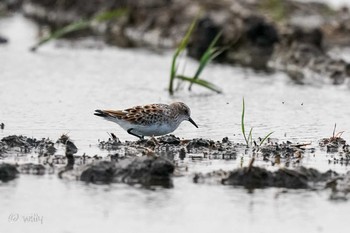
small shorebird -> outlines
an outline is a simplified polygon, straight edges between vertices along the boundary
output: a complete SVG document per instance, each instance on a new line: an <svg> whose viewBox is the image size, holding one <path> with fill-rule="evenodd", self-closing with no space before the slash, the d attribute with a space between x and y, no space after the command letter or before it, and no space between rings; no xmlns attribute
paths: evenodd
<svg viewBox="0 0 350 233"><path fill-rule="evenodd" d="M107 120L117 123L119 125L130 134L139 138L142 139L146 136L158 136L167 134L173 132L179 126L182 121L187 120L192 123L195 127L199 128L190 116L190 108L182 102L175 102L169 105L165 104L152 104L141 106L137 106L123 110L95 110L94 115L102 117Z"/></svg>

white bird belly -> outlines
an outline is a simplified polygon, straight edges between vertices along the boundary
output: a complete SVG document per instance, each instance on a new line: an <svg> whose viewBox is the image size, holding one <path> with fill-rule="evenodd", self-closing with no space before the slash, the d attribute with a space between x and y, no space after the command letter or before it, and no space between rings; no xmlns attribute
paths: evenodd
<svg viewBox="0 0 350 233"><path fill-rule="evenodd" d="M170 125L166 124L153 124L151 125L135 125L131 128L133 128L132 132L136 134L147 136L158 136L167 134L172 132L177 128L175 127L171 127Z"/></svg>
<svg viewBox="0 0 350 233"><path fill-rule="evenodd" d="M107 119L116 123L125 130L133 129L131 132L138 135L149 136L158 136L167 134L173 132L178 126L179 125L175 125L163 123L161 124L157 123L148 125L136 124L132 124L129 122L117 119Z"/></svg>

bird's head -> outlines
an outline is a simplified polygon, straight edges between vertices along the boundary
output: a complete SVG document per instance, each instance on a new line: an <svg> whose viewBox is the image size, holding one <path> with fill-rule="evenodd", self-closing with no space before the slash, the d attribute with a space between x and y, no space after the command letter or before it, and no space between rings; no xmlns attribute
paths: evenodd
<svg viewBox="0 0 350 233"><path fill-rule="evenodd" d="M172 103L171 106L172 107L176 109L180 117L184 119L182 120L187 120L193 124L194 126L198 128L197 124L195 123L191 117L191 111L189 107L185 104L181 102L174 102L176 103Z"/></svg>

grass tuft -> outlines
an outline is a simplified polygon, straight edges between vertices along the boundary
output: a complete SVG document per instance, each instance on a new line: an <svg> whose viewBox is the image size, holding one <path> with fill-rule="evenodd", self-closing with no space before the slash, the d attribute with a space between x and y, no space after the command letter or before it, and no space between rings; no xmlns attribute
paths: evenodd
<svg viewBox="0 0 350 233"><path fill-rule="evenodd" d="M253 135L252 137L253 131L253 127L250 128L248 136L246 135L245 126L245 102L243 97L242 103L242 107L241 122L241 127L243 136L247 147L251 147L253 143ZM269 138L273 132L269 132L260 142L259 147L263 144L265 140Z"/></svg>
<svg viewBox="0 0 350 233"><path fill-rule="evenodd" d="M189 77L184 75L180 75L177 73L178 67L178 59L180 55L184 52L189 42L191 36L193 32L197 25L199 14L197 17L193 20L186 33L183 39L182 39L173 56L172 61L170 73L170 77L168 90L170 95L174 95L174 85L175 79L177 79L188 82L190 83L189 88L189 92L191 89L193 84L196 84L200 86L204 87L217 93L222 93L221 88L210 82L199 78L200 75L206 66L227 48L221 48L221 49L214 47L221 36L222 32L218 33L202 56L200 60L199 65L193 77Z"/></svg>
<svg viewBox="0 0 350 233"><path fill-rule="evenodd" d="M200 63L198 68L194 76L193 77L194 80L198 79L201 73L208 64L224 51L224 48L220 49L215 47L215 46L217 43L222 34L222 31L218 33L212 41L207 49L200 59ZM189 90L191 90L193 82L192 82L189 87Z"/></svg>
<svg viewBox="0 0 350 233"><path fill-rule="evenodd" d="M193 20L186 33L184 37L181 41L174 54L172 58L172 62L170 75L170 79L168 91L172 96L174 92L174 81L177 75L177 70L178 66L177 61L178 58L181 54L186 48L188 44L192 33L196 27L198 22L198 18L199 16L198 14L194 20Z"/></svg>

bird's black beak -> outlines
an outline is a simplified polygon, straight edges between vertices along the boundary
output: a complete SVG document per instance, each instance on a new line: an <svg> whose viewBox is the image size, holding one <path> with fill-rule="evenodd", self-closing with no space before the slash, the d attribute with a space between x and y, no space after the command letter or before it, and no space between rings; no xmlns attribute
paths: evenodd
<svg viewBox="0 0 350 233"><path fill-rule="evenodd" d="M189 118L188 121L192 123L196 128L198 128L197 124L191 119L193 118Z"/></svg>

